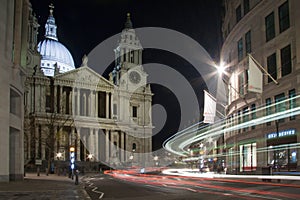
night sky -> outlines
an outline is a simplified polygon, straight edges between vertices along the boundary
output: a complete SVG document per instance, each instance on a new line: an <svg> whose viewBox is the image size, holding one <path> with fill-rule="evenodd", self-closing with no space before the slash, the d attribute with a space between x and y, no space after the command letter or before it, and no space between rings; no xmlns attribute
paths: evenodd
<svg viewBox="0 0 300 200"><path fill-rule="evenodd" d="M65 0L30 0L39 23L41 26L39 30L39 41L43 39L44 35L44 26L49 14L49 4L54 3L54 15L58 29L57 33L59 41L67 47L72 54L76 67L80 66L83 55L88 54L97 45L114 34L120 33L124 27L127 12L131 13L131 18L134 28L149 27L161 27L175 30L187 35L195 40L205 48L214 61L218 61L221 44L221 0L87 0L83 1ZM176 98L170 98L173 92L159 85L151 85L153 94L153 104L158 104L163 105L167 113L168 118L163 128L158 134L153 137L153 149L160 149L162 142L172 134L178 131L177 123L180 118L180 112ZM147 63L156 62L170 66L181 73L187 78L198 95L199 103L203 104L202 90L206 88L205 84L196 84L193 80L197 79L202 76L196 73L190 63L178 56L166 51L150 49L145 49L143 55L143 63ZM102 75L107 77L107 73Z"/></svg>

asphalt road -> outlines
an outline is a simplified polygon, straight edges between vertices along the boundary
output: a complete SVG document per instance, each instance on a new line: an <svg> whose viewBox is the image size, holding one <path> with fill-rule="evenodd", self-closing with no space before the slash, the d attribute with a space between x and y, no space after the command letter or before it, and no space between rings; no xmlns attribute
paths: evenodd
<svg viewBox="0 0 300 200"><path fill-rule="evenodd" d="M194 178L189 178L160 175L151 175L129 174L119 172L109 175L98 175L84 178L85 188L91 199L100 199L147 200L161 199L164 200L191 200L198 199L212 200L253 199L257 200L261 199L282 200L300 199L300 185L292 182L286 183L268 182L245 180L216 179Z"/></svg>

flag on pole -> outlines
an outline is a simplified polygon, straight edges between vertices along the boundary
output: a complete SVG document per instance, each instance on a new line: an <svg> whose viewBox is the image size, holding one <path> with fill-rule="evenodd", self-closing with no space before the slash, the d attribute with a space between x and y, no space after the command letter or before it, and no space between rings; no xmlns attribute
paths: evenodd
<svg viewBox="0 0 300 200"><path fill-rule="evenodd" d="M214 119L216 114L216 99L206 91L204 89L204 119L204 123L214 123Z"/></svg>
<svg viewBox="0 0 300 200"><path fill-rule="evenodd" d="M251 56L249 56L249 74L248 91L259 93L262 93L263 91L263 75L259 67L255 62Z"/></svg>

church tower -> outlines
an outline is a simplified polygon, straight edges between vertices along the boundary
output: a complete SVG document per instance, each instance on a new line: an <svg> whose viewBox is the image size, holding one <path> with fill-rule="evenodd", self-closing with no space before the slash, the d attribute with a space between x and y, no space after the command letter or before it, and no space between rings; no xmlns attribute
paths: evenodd
<svg viewBox="0 0 300 200"><path fill-rule="evenodd" d="M128 74L129 76L129 80L134 84L138 84L141 80L141 76L139 73L133 72L135 68L140 68L138 67L142 65L142 47L133 27L132 24L130 17L130 13L128 13L124 28L122 31L120 40L118 45L116 49L115 50L115 67L113 73L114 83L119 86L122 82L120 81L127 81L121 78L123 77L123 76L131 70L133 71Z"/></svg>
<svg viewBox="0 0 300 200"><path fill-rule="evenodd" d="M115 66L113 72L110 74L117 89L114 93L113 104L113 118L118 122L120 127L124 126L124 129L127 130L127 134L133 137L128 137L127 144L127 151L131 151L135 154L133 162L138 163L142 166L147 164L152 147L152 129L153 129L151 116L152 94L150 86L147 82L147 78L148 74L144 71L142 64L142 51L143 49L134 29L131 20L130 15L128 12L124 28L121 33L120 39L118 45L115 50Z"/></svg>

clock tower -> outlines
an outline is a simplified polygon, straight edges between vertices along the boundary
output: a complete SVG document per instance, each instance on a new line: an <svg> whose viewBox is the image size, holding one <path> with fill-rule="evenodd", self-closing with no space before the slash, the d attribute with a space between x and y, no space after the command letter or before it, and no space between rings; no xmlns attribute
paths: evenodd
<svg viewBox="0 0 300 200"><path fill-rule="evenodd" d="M127 137L126 140L126 150L131 152L127 155L135 154L133 157L133 162L142 166L147 165L152 149L152 128L153 130L151 114L152 98L153 95L149 84L147 84L147 75L142 66L142 47L140 42L132 25L130 15L128 12L124 28L121 33L120 39L117 46L114 51L115 53L115 66L113 71L111 72L110 77L114 84L116 89L113 95L113 104L112 108L113 117L116 121L121 129L126 132Z"/></svg>
<svg viewBox="0 0 300 200"><path fill-rule="evenodd" d="M113 80L116 85L120 86L125 85L129 86L141 85L145 85L147 81L146 80L147 75L144 71L142 67L142 47L140 42L133 28L132 23L130 17L130 13L128 13L127 18L124 29L122 31L119 43L117 47L114 51L115 51L115 67L112 73Z"/></svg>

